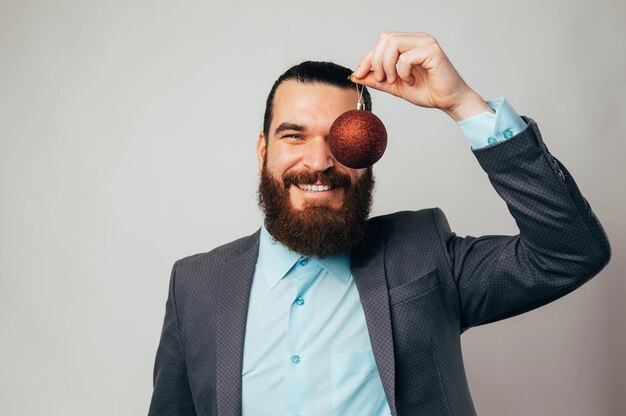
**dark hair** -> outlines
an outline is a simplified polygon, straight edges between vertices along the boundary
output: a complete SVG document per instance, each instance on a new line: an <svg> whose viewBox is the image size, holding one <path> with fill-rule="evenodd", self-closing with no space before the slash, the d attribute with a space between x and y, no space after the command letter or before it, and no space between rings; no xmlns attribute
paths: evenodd
<svg viewBox="0 0 626 416"><path fill-rule="evenodd" d="M350 69L331 62L306 61L290 68L279 77L273 85L267 98L263 123L263 130L266 140L269 138L269 130L273 114L273 104L275 93L279 85L283 82L292 79L305 84L312 83L319 83L342 88L355 88L355 84L349 78L352 72ZM371 97L368 89L364 86L362 95L365 110L371 111L372 107Z"/></svg>

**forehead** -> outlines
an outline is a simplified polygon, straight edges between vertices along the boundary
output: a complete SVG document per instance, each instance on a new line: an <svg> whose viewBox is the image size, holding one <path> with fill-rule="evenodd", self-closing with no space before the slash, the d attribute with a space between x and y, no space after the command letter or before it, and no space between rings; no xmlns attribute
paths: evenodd
<svg viewBox="0 0 626 416"><path fill-rule="evenodd" d="M275 94L272 111L273 115L272 122L273 127L283 122L292 122L307 125L322 122L327 123L329 119L333 121L344 112L356 108L357 100L356 89L338 87L321 83L302 83L295 80L288 80L279 85Z"/></svg>

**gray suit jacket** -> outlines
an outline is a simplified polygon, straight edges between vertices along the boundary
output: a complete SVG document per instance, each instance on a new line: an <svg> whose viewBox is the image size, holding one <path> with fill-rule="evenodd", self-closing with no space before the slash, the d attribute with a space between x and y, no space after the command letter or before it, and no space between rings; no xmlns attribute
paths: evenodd
<svg viewBox="0 0 626 416"><path fill-rule="evenodd" d="M473 151L496 190L505 201L520 230L518 236L459 237L452 233L442 212L436 209L397 213L369 220L370 232L367 242L351 254L351 267L364 310L376 362L393 415L475 415L465 375L459 335L468 328L513 316L546 304L577 288L600 271L609 260L610 248L605 233L567 171L547 150L534 121L525 119L529 125L524 131L507 141ZM244 337L250 289L258 251L259 231L209 252L179 260L173 268L162 336L156 358L150 415L236 415L241 413L241 383Z"/></svg>

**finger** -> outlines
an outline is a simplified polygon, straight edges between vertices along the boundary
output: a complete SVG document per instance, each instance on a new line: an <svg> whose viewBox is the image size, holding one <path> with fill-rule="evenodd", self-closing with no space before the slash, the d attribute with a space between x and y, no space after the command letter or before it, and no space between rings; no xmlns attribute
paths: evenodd
<svg viewBox="0 0 626 416"><path fill-rule="evenodd" d="M382 33L379 37L376 43L372 49L371 62L371 67L374 72L377 81L384 81L386 77L386 73L383 64L385 50L387 46L388 34Z"/></svg>
<svg viewBox="0 0 626 416"><path fill-rule="evenodd" d="M367 75L371 67L374 72L377 80L380 81L396 82L396 75L410 84L414 78L407 74L412 70L406 65L422 65L428 58L428 54L435 55L439 52L443 53L440 48L435 38L426 33L382 33L372 48L360 61L355 72L355 76L359 79ZM402 70L402 76L397 72ZM405 56L406 52L411 52ZM404 55L403 60L400 58Z"/></svg>
<svg viewBox="0 0 626 416"><path fill-rule="evenodd" d="M383 67L386 76L387 82L392 83L396 82L397 76L398 76L396 66L399 56L399 52L392 41L388 41L383 53Z"/></svg>
<svg viewBox="0 0 626 416"><path fill-rule="evenodd" d="M354 77L358 79L363 77L367 75L371 68L371 61L372 49L367 54L362 57L357 66L353 74Z"/></svg>
<svg viewBox="0 0 626 416"><path fill-rule="evenodd" d="M407 55L415 61L404 60L400 65L400 68L403 72L404 80L411 86L415 78L411 76L412 68L407 68L407 64L412 65L421 65L428 59L428 55L436 55L439 46L436 40L431 36L425 33L382 33L373 50L372 55L372 66L379 82L385 79L390 83L394 83L399 75L397 66L399 58L402 54L414 50L420 51Z"/></svg>
<svg viewBox="0 0 626 416"><path fill-rule="evenodd" d="M396 66L397 73L400 79L410 86L415 86L415 77L412 72L413 70L413 65L407 62L399 57Z"/></svg>
<svg viewBox="0 0 626 416"><path fill-rule="evenodd" d="M411 49L401 54L398 59L399 66L403 74L407 74L407 70L412 74L415 67L420 67L427 71L435 66L436 58L430 51L425 48L414 48L416 49Z"/></svg>
<svg viewBox="0 0 626 416"><path fill-rule="evenodd" d="M406 72L406 65L417 66L425 66L425 70L429 68L433 65L428 64L440 59L438 58L444 53L435 39L431 36L423 34L419 34L419 36L410 36L406 35L398 36L394 39L395 45L400 54L398 60L401 64L402 70Z"/></svg>

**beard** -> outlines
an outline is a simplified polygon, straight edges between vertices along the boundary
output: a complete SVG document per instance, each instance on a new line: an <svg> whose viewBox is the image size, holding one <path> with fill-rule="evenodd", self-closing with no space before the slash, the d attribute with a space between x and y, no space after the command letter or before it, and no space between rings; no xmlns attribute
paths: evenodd
<svg viewBox="0 0 626 416"><path fill-rule="evenodd" d="M356 182L352 183L350 177L331 168L321 173L305 172L294 172L285 174L282 181L274 179L268 171L264 160L258 191L258 203L265 215L265 226L272 237L290 249L303 255L322 258L352 249L363 243L367 235L367 220L371 208L374 183L373 171L369 167ZM318 182L333 188L343 187L344 193L343 207L337 209L317 204L306 205L302 210L293 209L290 199L290 186L300 184L314 184Z"/></svg>

